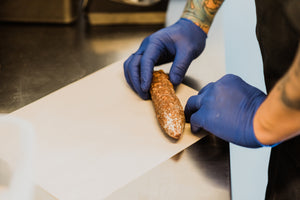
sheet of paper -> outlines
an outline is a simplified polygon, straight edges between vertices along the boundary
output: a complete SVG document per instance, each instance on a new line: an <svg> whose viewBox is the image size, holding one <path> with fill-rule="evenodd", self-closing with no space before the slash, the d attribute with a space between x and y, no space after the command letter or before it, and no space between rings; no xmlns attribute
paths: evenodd
<svg viewBox="0 0 300 200"><path fill-rule="evenodd" d="M80 200L84 199L95 200L103 199L114 191L158 165L197 141L205 135L195 135L190 132L189 124L187 124L182 138L176 142L163 134L155 117L154 109L151 100L145 101L141 99L129 88L124 77L122 60L104 68L12 113L12 115L22 118L30 122L35 128L37 134L36 171L36 183L51 194L61 200ZM177 88L176 93L184 106L190 96L197 94L196 91L182 84Z"/></svg>

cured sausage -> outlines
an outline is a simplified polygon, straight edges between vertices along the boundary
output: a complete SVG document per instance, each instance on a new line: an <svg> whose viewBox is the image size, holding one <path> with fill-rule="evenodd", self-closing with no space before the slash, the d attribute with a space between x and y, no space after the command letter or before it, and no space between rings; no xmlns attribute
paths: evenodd
<svg viewBox="0 0 300 200"><path fill-rule="evenodd" d="M157 71L154 71L151 85L150 92L152 100L155 110L157 119L161 127L166 134L173 138L178 139L180 138L183 132L185 124L185 118L183 108L177 96L176 96L174 88L172 84L169 80L169 76L161 70Z"/></svg>

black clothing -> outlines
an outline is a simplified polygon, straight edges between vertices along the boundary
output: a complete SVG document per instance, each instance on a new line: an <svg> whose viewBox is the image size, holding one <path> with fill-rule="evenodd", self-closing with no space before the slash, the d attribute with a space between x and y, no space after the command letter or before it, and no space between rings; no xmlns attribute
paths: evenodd
<svg viewBox="0 0 300 200"><path fill-rule="evenodd" d="M296 200L300 199L300 161L299 156L300 150L300 138L299 136L295 138L287 141L277 146L272 149L271 154L269 166L269 173L268 184L266 192L266 200Z"/></svg>
<svg viewBox="0 0 300 200"><path fill-rule="evenodd" d="M270 91L278 80L284 75L291 65L293 61L298 48L300 36L300 0L256 0L257 24L256 31L262 55L264 67L264 73L267 91L270 92ZM294 138L280 144L272 149L269 165L268 183L265 200L293 200L300 199L300 135Z"/></svg>
<svg viewBox="0 0 300 200"><path fill-rule="evenodd" d="M288 70L291 65L295 55L298 46L299 40L299 34L291 23L286 14L283 5L290 0L256 0L257 20L257 26L256 28L257 38L259 42L263 59L265 80L268 93L274 85L284 74ZM295 0L300 4L299 0ZM300 13L300 10L297 11Z"/></svg>

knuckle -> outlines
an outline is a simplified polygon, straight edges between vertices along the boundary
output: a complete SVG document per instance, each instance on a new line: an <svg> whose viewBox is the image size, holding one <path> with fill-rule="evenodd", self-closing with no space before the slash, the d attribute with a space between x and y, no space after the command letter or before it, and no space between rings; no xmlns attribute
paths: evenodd
<svg viewBox="0 0 300 200"><path fill-rule="evenodd" d="M231 80L237 80L241 78L233 74L227 74L223 76L220 80L221 82L226 81L224 82Z"/></svg>

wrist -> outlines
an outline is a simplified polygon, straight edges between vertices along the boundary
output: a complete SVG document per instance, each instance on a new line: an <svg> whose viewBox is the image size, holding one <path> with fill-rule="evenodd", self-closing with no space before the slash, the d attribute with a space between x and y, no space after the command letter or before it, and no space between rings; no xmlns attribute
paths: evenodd
<svg viewBox="0 0 300 200"><path fill-rule="evenodd" d="M185 18L190 20L199 27L207 34L209 30L215 16L217 12L222 4L224 0L207 1L205 0L187 0L187 2L185 8L181 17Z"/></svg>
<svg viewBox="0 0 300 200"><path fill-rule="evenodd" d="M208 34L208 33L210 26L206 24L200 23L202 22L195 17L191 15L188 15L184 13L181 17L183 19L184 19L188 20L192 22L198 27L206 34Z"/></svg>
<svg viewBox="0 0 300 200"><path fill-rule="evenodd" d="M201 28L195 24L192 20L185 18L181 17L179 21L183 21L189 23L187 24L193 25L188 27L192 27L192 31L198 31L194 33L198 34L196 35L198 36L200 35L206 38L207 37L207 33Z"/></svg>

